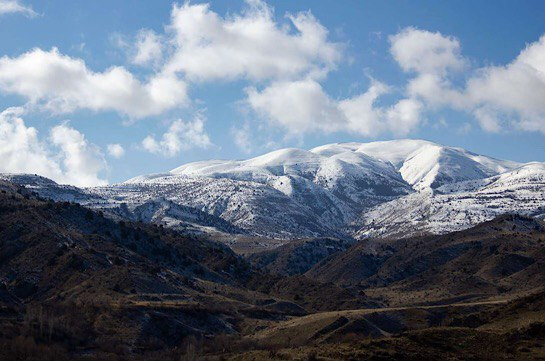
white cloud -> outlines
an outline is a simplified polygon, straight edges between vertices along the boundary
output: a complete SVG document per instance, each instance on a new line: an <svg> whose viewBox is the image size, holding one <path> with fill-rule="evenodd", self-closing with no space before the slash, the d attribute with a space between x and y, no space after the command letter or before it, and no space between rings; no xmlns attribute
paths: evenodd
<svg viewBox="0 0 545 361"><path fill-rule="evenodd" d="M347 127L354 132L368 136L377 134L383 131L386 126L383 116L384 111L374 106L377 99L382 95L386 94L390 91L389 87L382 83L374 81L366 92L348 99L340 101L339 106L348 121Z"/></svg>
<svg viewBox="0 0 545 361"><path fill-rule="evenodd" d="M421 99L430 108L446 107L467 112L473 115L483 130L490 132L498 132L512 128L545 133L545 35L535 42L530 44L509 64L486 66L471 72L462 86L455 86L451 80L458 71L467 67L468 61L461 56L459 40L441 34L413 28L408 28L390 38L392 54L403 70L415 73L415 77L409 80L406 89L409 97Z"/></svg>
<svg viewBox="0 0 545 361"><path fill-rule="evenodd" d="M22 95L32 102L42 105L46 108L59 113L69 112L79 109L88 109L96 111L115 111L136 118L159 114L167 110L183 104L187 101L186 84L174 76L161 73L156 74L146 83L142 83L123 67L112 67L102 72L94 72L88 69L85 63L79 59L60 54L57 48L47 51L35 49L14 58L5 56L0 59L0 92Z"/></svg>
<svg viewBox="0 0 545 361"><path fill-rule="evenodd" d="M45 176L57 179L63 175L59 165L49 157L50 155L44 144L41 143L38 138L38 132L35 128L26 126L21 116L23 112L21 108L9 108L0 113L0 159L0 172L27 173L38 173Z"/></svg>
<svg viewBox="0 0 545 361"><path fill-rule="evenodd" d="M128 52L131 63L144 66L152 65L156 71L142 82L124 67L114 66L99 72L90 70L83 60L61 54L56 48L50 50L34 49L15 57L0 57L0 92L22 96L38 108L58 113L66 113L84 109L95 111L113 111L135 118L157 115L174 108L188 103L187 81L232 80L244 79L250 81L282 81L302 79L320 79L341 62L342 45L329 41L327 30L308 12L286 15L286 22L276 21L273 9L261 0L248 0L240 13L222 16L211 10L209 4L193 4L173 5L170 24L166 28L165 34L157 34L151 30L143 29L138 33L134 44L130 44L120 35L111 38ZM166 154L177 153L176 139L167 132L164 139L158 141L148 137L146 143L149 149L169 149Z"/></svg>
<svg viewBox="0 0 545 361"><path fill-rule="evenodd" d="M116 66L95 73L80 59L64 55L54 48L49 51L34 49L18 56L0 58L0 92L20 95L34 105L60 114L86 108L95 111L113 111L135 118L157 115L188 103L187 89L189 82L244 80L250 86L246 87L246 104L263 119L287 132L290 137L313 132L348 132L365 136L373 136L387 132L399 135L405 135L418 128L426 111L448 108L470 113L486 131L499 132L510 127L531 131L545 131L545 36L522 51L519 56L507 65L494 65L471 71L469 60L462 55L460 41L454 37L411 27L389 37L391 55L409 76L402 98L391 101L394 89L378 81L373 81L367 90L358 95L342 99L334 99L323 89L321 81L343 61L343 45L331 41L327 30L309 11L286 15L286 21L277 21L273 8L260 0L247 0L242 12L223 16L213 11L209 4L194 4L189 2L173 6L169 25L162 35L143 28L136 36L135 44L128 44L125 38L117 37L117 41L127 50L131 64L152 67L152 73L145 79L139 79L124 67ZM193 122L175 121L166 133L157 138L149 135L141 144L150 152L171 156L191 147L207 147L212 143L204 131L204 120L199 115ZM244 151L251 149L250 129L247 123L244 128L231 130L235 143ZM0 14L9 4L21 6L19 2L0 0ZM109 151L113 157L121 152Z"/></svg>
<svg viewBox="0 0 545 361"><path fill-rule="evenodd" d="M475 114L485 129L489 128L495 130L510 123L516 127L529 131L539 131L545 133L545 34L537 41L527 46L517 57L513 62L504 66L489 66L478 70L474 76L469 79L465 91L465 95L476 109Z"/></svg>
<svg viewBox="0 0 545 361"><path fill-rule="evenodd" d="M23 14L28 17L34 17L38 15L30 6L24 5L18 0L0 0L0 15L14 13L19 13Z"/></svg>
<svg viewBox="0 0 545 361"><path fill-rule="evenodd" d="M81 186L106 184L106 181L98 177L98 173L105 169L106 165L99 148L91 144L87 141L82 133L64 124L51 128L50 137L52 144L59 148L63 166L66 171L64 175L65 181L70 184Z"/></svg>
<svg viewBox="0 0 545 361"><path fill-rule="evenodd" d="M112 157L117 159L122 157L125 153L125 151L123 147L119 144L115 143L116 144L111 144L107 145L107 150L109 155Z"/></svg>
<svg viewBox="0 0 545 361"><path fill-rule="evenodd" d="M410 27L403 30L397 34L389 37L391 48L390 50L394 58L405 71L413 71L420 73L444 74L448 70L462 70L466 65L466 61L460 54L460 45L458 39L451 37L447 37L438 32L431 32Z"/></svg>
<svg viewBox="0 0 545 361"><path fill-rule="evenodd" d="M319 83L311 79L306 80L287 82L277 82L261 91L254 88L247 88L247 101L250 107L260 115L266 118L274 124L284 129L291 135L300 135L304 133L320 131L327 133L343 131L350 132L366 136L374 136L384 132L391 132L401 135L406 135L416 128L420 122L421 103L412 99L403 99L389 107L378 106L376 102L380 96L390 92L389 87L379 82L373 80L371 86L366 92L351 98L337 101L331 98L326 94Z"/></svg>
<svg viewBox="0 0 545 361"><path fill-rule="evenodd" d="M135 47L133 56L131 60L133 64L142 65L155 65L159 63L162 57L163 48L162 41L161 37L151 30L145 29L141 29L137 35Z"/></svg>
<svg viewBox="0 0 545 361"><path fill-rule="evenodd" d="M381 133L388 132L402 136L408 134L419 126L421 119L421 105L418 101L411 99L402 99L390 106L380 106L376 105L377 100L383 95L390 92L389 87L384 84L377 81L373 80L371 86L366 92L352 98L346 99L339 102L339 107L343 112L348 122L347 129L352 132L366 136L375 136Z"/></svg>
<svg viewBox="0 0 545 361"><path fill-rule="evenodd" d="M252 151L253 148L252 143L252 139L251 130L249 125L246 121L242 127L234 127L230 130L233 137L236 146L245 153L248 154Z"/></svg>
<svg viewBox="0 0 545 361"><path fill-rule="evenodd" d="M275 82L261 91L254 88L247 88L247 100L252 109L262 116L269 119L289 132L302 133L318 130L328 132L335 131L338 127L338 123L344 121L343 114L339 109L335 101L326 94L319 83L311 79L304 80Z"/></svg>
<svg viewBox="0 0 545 361"><path fill-rule="evenodd" d="M422 120L421 115L423 106L418 100L412 99L402 99L389 108L385 109L383 117L384 117L387 130L394 134L402 136L408 134L417 128L420 124Z"/></svg>
<svg viewBox="0 0 545 361"><path fill-rule="evenodd" d="M389 37L391 45L390 51L393 57L404 71L416 73L415 77L410 79L406 87L408 97L419 97L425 100L429 106L434 107L443 106L447 104L464 107L464 100L458 92L452 90L449 75L467 68L469 63L461 54L461 47L457 38L445 36L438 32L432 32L409 27L394 35Z"/></svg>
<svg viewBox="0 0 545 361"><path fill-rule="evenodd" d="M172 156L176 155L181 151L197 147L200 148L209 148L212 144L204 129L204 119L199 113L192 121L186 121L179 119L172 123L166 133L163 134L160 140L156 140L155 136L149 135L142 142L143 149L155 154L160 154L166 156Z"/></svg>
<svg viewBox="0 0 545 361"><path fill-rule="evenodd" d="M66 125L60 125L53 128L48 139L40 140L38 136L38 132L35 128L26 126L24 121L21 117L24 112L21 108L10 108L0 113L0 159L0 172L23 173L36 173L62 183L66 183L81 186L85 186L106 184L106 181L97 175L105 169L105 165L99 150L87 141L83 135L76 130ZM56 147L60 148L60 152L55 151Z"/></svg>
<svg viewBox="0 0 545 361"><path fill-rule="evenodd" d="M260 0L247 0L245 10L240 14L223 17L210 10L209 4L192 4L174 5L169 28L175 39L175 53L167 63L165 69L170 72L183 72L188 78L197 81L244 78L252 80L262 80L276 78L298 77L302 74L322 75L334 67L340 61L341 49L340 45L327 41L328 31L308 12L294 14L286 14L291 24L287 25L275 23L273 9Z"/></svg>

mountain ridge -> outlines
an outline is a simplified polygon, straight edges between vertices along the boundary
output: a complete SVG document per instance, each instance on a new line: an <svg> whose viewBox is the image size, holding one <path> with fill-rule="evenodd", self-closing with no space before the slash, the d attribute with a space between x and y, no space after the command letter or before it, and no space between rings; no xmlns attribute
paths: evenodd
<svg viewBox="0 0 545 361"><path fill-rule="evenodd" d="M541 218L545 217L545 163L533 162L525 164L483 156L457 147L449 147L423 140L403 139L365 143L332 143L306 150L294 148L281 149L246 160L212 160L186 163L168 172L138 176L123 182L107 186L81 189L60 185L40 177L4 174L4 178L32 188L43 196L63 201L75 201L89 207L102 210L114 216L162 224L174 228L191 229L197 232L217 232L223 234L244 234L257 237L286 240L313 237L328 237L351 240L372 237L404 237L426 233L444 233L466 228L504 213L517 212Z"/></svg>

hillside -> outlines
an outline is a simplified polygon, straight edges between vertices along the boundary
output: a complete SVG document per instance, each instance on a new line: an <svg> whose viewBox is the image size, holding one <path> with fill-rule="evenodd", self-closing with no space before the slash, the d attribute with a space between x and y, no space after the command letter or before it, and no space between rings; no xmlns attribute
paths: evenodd
<svg viewBox="0 0 545 361"><path fill-rule="evenodd" d="M245 360L289 359L367 357L415 359L419 356L435 359L446 352L454 358L460 352L471 354L477 361L494 355L498 359L538 357L545 343L543 336L543 270L545 230L542 223L531 218L507 215L464 231L446 235L387 240L364 241L356 244L328 238L304 239L248 256L250 262L219 243L142 222L116 221L74 203L45 200L32 191L9 182L0 182L0 358L5 359L40 360L139 360L222 359ZM478 340L488 339L494 351L483 351Z"/></svg>
<svg viewBox="0 0 545 361"><path fill-rule="evenodd" d="M336 254L342 253L353 243L337 239L321 238L313 238L309 239L295 240L270 250L254 253L247 258L258 268L274 274L287 275L298 275L303 274L309 270L316 264Z"/></svg>
<svg viewBox="0 0 545 361"><path fill-rule="evenodd" d="M139 176L119 184L84 189L58 184L40 176L4 174L2 178L30 188L44 197L58 201L72 201L103 212L110 218L151 223L194 234L213 236L233 248L251 252L271 249L290 240L327 237L345 240L412 236L424 234L441 234L464 229L506 213L518 213L539 218L545 218L545 176L543 163L522 164L480 155L462 149L419 140L404 139L392 141L364 143L335 143L307 150L293 148L281 149L247 160L211 160L185 164L165 173ZM254 251L247 239L260 239Z"/></svg>
<svg viewBox="0 0 545 361"><path fill-rule="evenodd" d="M377 206L364 212L352 224L355 232L354 236L360 239L372 237L404 237L424 233L440 234L464 229L506 213L517 213L539 218L545 220L545 163L529 163L514 170L488 178L445 185L436 189L412 194Z"/></svg>
<svg viewBox="0 0 545 361"><path fill-rule="evenodd" d="M357 243L346 251L318 264L306 273L308 277L325 282L333 282L340 285L354 287L361 290L367 295L381 297L391 305L447 303L464 300L477 300L490 297L522 294L542 289L545 279L545 225L536 219L515 215L505 215L466 230L438 236L424 236L400 239L380 240L368 240Z"/></svg>
<svg viewBox="0 0 545 361"><path fill-rule="evenodd" d="M193 236L185 236L160 226L112 220L74 203L58 203L39 198L33 192L10 183L0 181L0 343L14 338L57 346L70 353L91 352L104 355L136 352L140 349L150 351L174 345L184 338L238 333L261 323L319 310L366 306L374 304L332 284L325 285L302 277L294 279L271 276L252 268L248 262L224 246ZM269 284L264 291L254 291L254 285ZM337 295L333 300L327 299L321 290ZM307 289L304 299L299 295L299 289Z"/></svg>

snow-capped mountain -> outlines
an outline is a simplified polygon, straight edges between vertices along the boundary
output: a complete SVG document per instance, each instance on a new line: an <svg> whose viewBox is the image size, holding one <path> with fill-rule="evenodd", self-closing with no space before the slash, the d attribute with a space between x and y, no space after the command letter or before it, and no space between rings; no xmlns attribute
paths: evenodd
<svg viewBox="0 0 545 361"><path fill-rule="evenodd" d="M448 184L433 190L425 190L384 203L362 213L358 219L352 223L357 230L353 233L355 237L360 239L369 237L404 236L426 232L439 234L464 229L506 213L516 213L528 215L541 219L545 219L545 163L534 162L523 165L513 170L492 177Z"/></svg>
<svg viewBox="0 0 545 361"><path fill-rule="evenodd" d="M515 162L500 160L472 153L460 148L443 146L428 141L405 139L404 140L384 141L365 143L350 143L326 145L313 149L312 152L327 155L331 155L348 151L366 155L392 164L400 174L402 178L416 190L423 190L429 188L437 188L444 184L467 180L484 178L502 173L520 166L520 164Z"/></svg>
<svg viewBox="0 0 545 361"><path fill-rule="evenodd" d="M342 238L400 235L404 236L422 232L441 233L465 228L503 213L518 212L540 216L545 213L545 165L541 163L522 164L475 154L460 148L449 147L421 140L396 140L382 142L329 144L309 150L291 148L279 150L247 160L216 160L188 163L165 173L140 176L119 184L85 189L58 185L51 181L31 176L5 176L13 181L31 187L43 196L59 200L75 201L94 208L99 208L117 217L160 223L173 227L193 227L272 238L287 239L317 236L326 236Z"/></svg>
<svg viewBox="0 0 545 361"><path fill-rule="evenodd" d="M93 189L101 197L118 199L128 203L139 203L160 197L181 204L190 206L220 217L253 235L277 238L294 238L312 236L322 236L347 237L341 230L343 226L351 221L363 210L413 191L392 164L368 156L362 153L348 152L327 156L301 149L282 149L259 157L242 161L210 161L190 163L177 168L168 173L136 177L121 184Z"/></svg>

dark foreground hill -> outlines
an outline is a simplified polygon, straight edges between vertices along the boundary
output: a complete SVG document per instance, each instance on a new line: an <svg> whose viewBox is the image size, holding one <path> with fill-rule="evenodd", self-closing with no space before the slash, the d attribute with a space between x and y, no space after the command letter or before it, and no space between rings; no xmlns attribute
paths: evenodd
<svg viewBox="0 0 545 361"><path fill-rule="evenodd" d="M467 231L442 236L360 243L342 251L349 245L333 244L331 239L305 240L291 246L251 257L252 263L219 244L147 224L115 221L75 204L45 201L26 189L5 182L0 184L0 360L290 360L338 360L537 359L545 357L545 303L543 263L543 225L530 218L505 216Z"/></svg>
<svg viewBox="0 0 545 361"><path fill-rule="evenodd" d="M305 273L308 277L324 282L332 282L347 287L354 287L368 295L381 298L390 305L425 304L451 303L457 301L476 301L496 296L503 297L521 295L541 290L545 284L545 226L542 222L529 217L514 215L503 215L491 221L480 224L470 229L439 236L426 236L401 239L361 241L347 250L321 262Z"/></svg>
<svg viewBox="0 0 545 361"><path fill-rule="evenodd" d="M115 222L76 204L47 201L40 199L26 189L5 182L0 184L0 338L16 347L27 349L36 343L38 349L46 347L62 352L51 358L56 360L63 351L71 355L98 354L103 359L113 355L147 352L180 346L184 339L192 337L203 339L222 334L240 334L266 321L284 319L289 316L302 315L329 307L336 309L368 306L372 303L332 284L325 285L302 277L273 277L253 269L247 261L222 245L193 237L187 237L161 227L139 223ZM268 287L254 292L264 284ZM324 294L336 296L331 299Z"/></svg>

